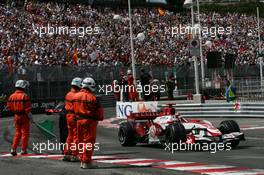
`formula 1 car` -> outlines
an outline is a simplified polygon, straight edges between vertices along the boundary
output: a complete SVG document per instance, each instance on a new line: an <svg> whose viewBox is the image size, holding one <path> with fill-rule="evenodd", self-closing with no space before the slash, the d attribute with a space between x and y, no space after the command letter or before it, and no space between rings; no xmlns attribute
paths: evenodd
<svg viewBox="0 0 264 175"><path fill-rule="evenodd" d="M54 107L50 106L46 109L45 110L46 115L50 115L62 112L62 111L64 107L64 103L63 102L59 102L61 103L57 103L59 104Z"/></svg>
<svg viewBox="0 0 264 175"><path fill-rule="evenodd" d="M122 146L133 146L139 143L160 144L173 143L206 143L230 143L231 147L236 147L241 140L245 140L244 133L240 132L240 128L238 124L233 120L227 120L220 123L219 127L215 127L212 123L206 120L187 119L180 116L170 104L169 107L166 107L160 112L131 113L128 117L126 121L120 123L120 125L118 133L119 141Z"/></svg>

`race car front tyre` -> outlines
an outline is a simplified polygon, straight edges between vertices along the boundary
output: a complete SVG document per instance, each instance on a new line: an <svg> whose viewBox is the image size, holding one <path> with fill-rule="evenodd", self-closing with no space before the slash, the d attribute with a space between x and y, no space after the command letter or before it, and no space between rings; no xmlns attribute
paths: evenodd
<svg viewBox="0 0 264 175"><path fill-rule="evenodd" d="M127 123L122 123L119 128L118 135L119 141L122 146L135 146L137 144L136 139L134 133L133 127L131 123L129 123L125 122Z"/></svg>
<svg viewBox="0 0 264 175"><path fill-rule="evenodd" d="M240 132L240 128L236 121L232 120L224 120L226 121L222 121L219 126L219 130L220 130L222 134L228 134L234 132ZM238 145L240 141L238 140L233 140L235 141L231 141L231 147L233 148L237 146L238 146Z"/></svg>
<svg viewBox="0 0 264 175"><path fill-rule="evenodd" d="M174 122L176 123L170 124L171 125L167 126L166 131L166 144L172 143L176 143L185 142L187 140L186 131L183 125L179 122Z"/></svg>

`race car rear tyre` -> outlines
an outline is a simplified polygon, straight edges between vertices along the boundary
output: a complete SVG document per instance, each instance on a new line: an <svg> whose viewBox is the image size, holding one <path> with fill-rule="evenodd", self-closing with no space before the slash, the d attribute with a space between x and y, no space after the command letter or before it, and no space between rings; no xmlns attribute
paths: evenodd
<svg viewBox="0 0 264 175"><path fill-rule="evenodd" d="M119 141L122 146L135 146L137 144L136 139L134 133L133 127L131 123L122 123L119 128L118 135Z"/></svg>
<svg viewBox="0 0 264 175"><path fill-rule="evenodd" d="M240 128L236 121L232 120L224 120L226 121L222 121L219 126L219 130L220 130L222 134L228 134L234 132L240 132ZM237 146L238 146L238 145L240 141L238 140L234 141L231 141L231 147L233 148Z"/></svg>
<svg viewBox="0 0 264 175"><path fill-rule="evenodd" d="M167 125L166 132L166 142L167 144L172 143L176 143L185 142L187 140L186 131L184 127L180 122L177 122L172 124L168 126Z"/></svg>

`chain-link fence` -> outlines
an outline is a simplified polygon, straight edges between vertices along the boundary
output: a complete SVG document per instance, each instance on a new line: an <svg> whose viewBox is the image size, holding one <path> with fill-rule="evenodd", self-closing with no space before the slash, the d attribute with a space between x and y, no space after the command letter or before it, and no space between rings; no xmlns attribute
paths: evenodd
<svg viewBox="0 0 264 175"><path fill-rule="evenodd" d="M252 101L250 102L263 101L264 99L264 87L261 86L261 82L259 78L244 78L238 81L237 79L235 84L237 88L237 93L240 98L239 97L239 101L247 101L245 102Z"/></svg>
<svg viewBox="0 0 264 175"><path fill-rule="evenodd" d="M111 84L113 80L120 79L120 71L125 73L130 67L86 67L44 66L31 66L29 67L22 67L16 68L12 74L9 74L7 68L3 67L0 71L0 94L10 95L13 90L15 81L19 79L27 79L30 83L30 89L28 92L32 99L50 99L63 98L70 87L70 83L73 78L78 76L83 78L89 76L93 76L97 83L101 85ZM143 67L137 66L137 78L140 78L140 69L143 68L152 75L152 77L159 80L164 83L169 75L173 74L176 78L177 82L177 87L181 95L194 92L194 68L192 64L188 64L176 67L162 66L145 66ZM234 84L238 89L239 95L244 96L250 96L252 91L246 90L250 88L253 89L257 92L260 92L259 70L259 66L255 65L256 66L237 66L233 69L232 74L234 80ZM229 72L224 69L209 69L205 68L205 77L210 83L209 89L225 89L225 80ZM200 80L202 75L199 75ZM202 87L201 80L200 85Z"/></svg>
<svg viewBox="0 0 264 175"><path fill-rule="evenodd" d="M34 99L45 98L52 98L63 97L66 92L68 91L70 83L73 78L78 76L83 78L88 76L92 76L96 80L97 84L101 85L112 84L112 81L116 79L119 80L121 72L125 73L130 68L128 67L69 67L55 66L51 67L47 66L33 66L29 67L22 67L15 69L14 74L9 74L6 68L0 70L1 83L0 84L0 93L9 94L15 89L13 87L16 80L20 79L24 79L30 81L30 91L28 91L29 95ZM160 80L164 82L168 76L172 74L177 75L178 72L181 76L178 77L180 84L181 89L191 89L193 88L191 84L193 77L189 71L188 66L184 66L177 69L173 67L159 66L156 67L151 66L143 68L148 72L155 78ZM137 76L139 79L140 73L140 69L144 67L137 67Z"/></svg>

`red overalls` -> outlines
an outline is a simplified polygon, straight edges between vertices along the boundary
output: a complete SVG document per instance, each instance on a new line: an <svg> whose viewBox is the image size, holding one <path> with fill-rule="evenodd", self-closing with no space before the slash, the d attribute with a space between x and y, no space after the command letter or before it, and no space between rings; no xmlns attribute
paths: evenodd
<svg viewBox="0 0 264 175"><path fill-rule="evenodd" d="M133 81L134 81L133 75L130 74L126 77L128 77L129 93L129 100L135 101L139 101L139 98L137 93L136 88Z"/></svg>
<svg viewBox="0 0 264 175"><path fill-rule="evenodd" d="M68 135L64 152L65 155L70 155L77 156L78 154L77 143L78 145L77 132L77 125L76 116L74 113L73 104L74 96L78 91L72 88L70 92L68 92L65 98L65 108L67 112L66 116L67 120Z"/></svg>
<svg viewBox="0 0 264 175"><path fill-rule="evenodd" d="M30 99L25 93L24 91L20 90L16 90L9 98L7 104L8 109L12 112L14 113L14 114L15 134L13 140L12 149L16 150L18 146L21 139L22 137L22 151L24 151L26 152L28 144L29 139L30 121L28 114L29 114L31 110L31 106Z"/></svg>
<svg viewBox="0 0 264 175"><path fill-rule="evenodd" d="M74 103L74 111L78 118L77 124L77 128L78 142L80 149L79 148L79 153L80 161L83 163L91 163L92 159L92 155L94 147L94 145L96 141L96 131L97 125L99 120L103 120L103 109L99 103L98 102L96 96L93 95L91 91L84 89L83 89L75 95Z"/></svg>

